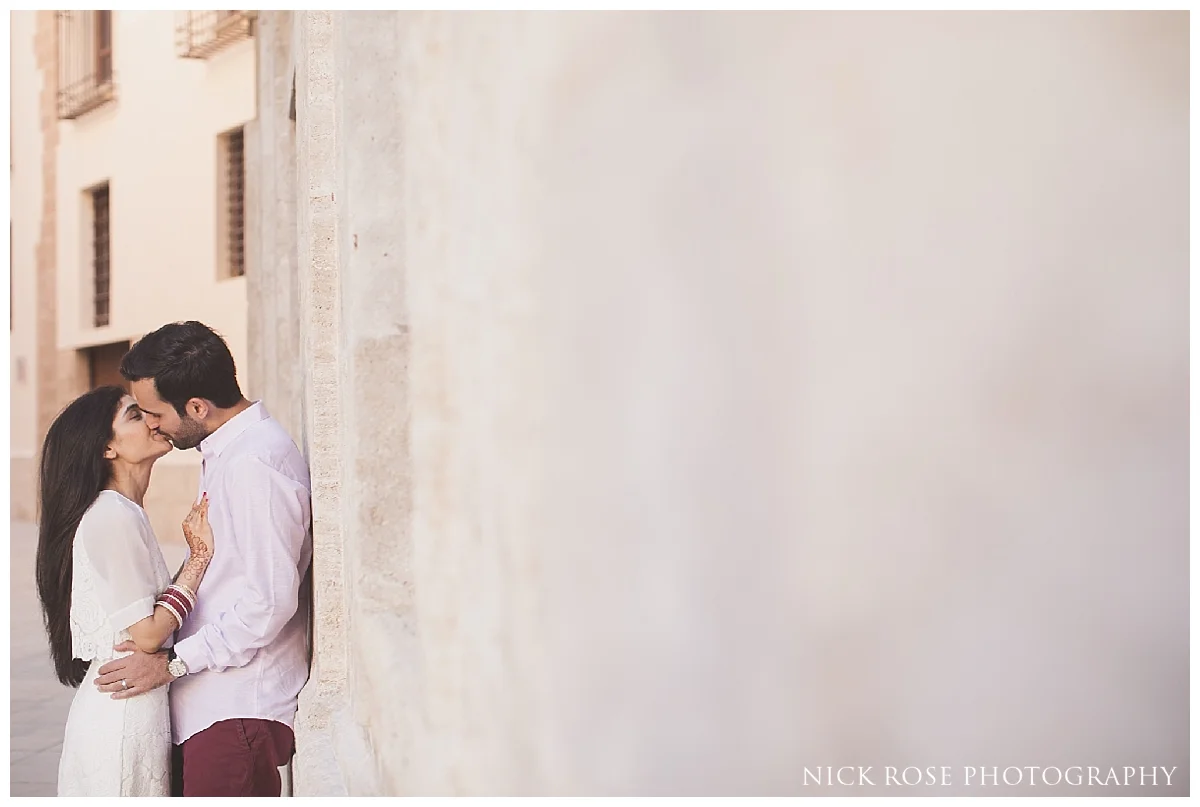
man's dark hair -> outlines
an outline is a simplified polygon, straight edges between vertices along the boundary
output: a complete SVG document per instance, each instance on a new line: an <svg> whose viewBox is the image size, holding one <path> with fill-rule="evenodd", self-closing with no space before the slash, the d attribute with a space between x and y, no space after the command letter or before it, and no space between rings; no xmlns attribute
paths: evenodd
<svg viewBox="0 0 1200 807"><path fill-rule="evenodd" d="M243 399L237 382L234 360L224 340L209 327L198 321L189 321L168 324L145 336L126 353L121 362L120 373L129 382L152 378L159 397L173 406L180 415L184 415L186 403L191 398L207 399L220 408L230 408Z"/></svg>

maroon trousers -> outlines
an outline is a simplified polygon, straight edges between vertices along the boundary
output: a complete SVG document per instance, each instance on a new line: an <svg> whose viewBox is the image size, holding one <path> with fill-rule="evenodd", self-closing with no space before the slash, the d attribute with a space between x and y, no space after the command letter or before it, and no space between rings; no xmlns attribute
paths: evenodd
<svg viewBox="0 0 1200 807"><path fill-rule="evenodd" d="M280 797L281 781L278 769L288 763L294 752L294 734L288 726L274 721L249 718L238 718L219 722L186 740L181 746L173 746L172 796L227 796Z"/></svg>

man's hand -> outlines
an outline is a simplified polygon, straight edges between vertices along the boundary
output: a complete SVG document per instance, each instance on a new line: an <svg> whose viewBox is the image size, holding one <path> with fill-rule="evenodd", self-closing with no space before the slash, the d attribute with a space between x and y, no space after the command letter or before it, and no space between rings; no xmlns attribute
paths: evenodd
<svg viewBox="0 0 1200 807"><path fill-rule="evenodd" d="M167 669L167 654L164 650L154 654L147 654L137 650L135 642L127 641L113 648L118 652L134 651L132 655L116 659L100 667L96 681L97 688L103 692L113 693L111 699L124 699L143 694L171 682L173 679Z"/></svg>

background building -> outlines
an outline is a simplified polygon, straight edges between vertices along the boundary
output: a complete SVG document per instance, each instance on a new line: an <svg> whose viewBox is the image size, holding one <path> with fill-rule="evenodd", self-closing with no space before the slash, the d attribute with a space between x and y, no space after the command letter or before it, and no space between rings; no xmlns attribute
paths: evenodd
<svg viewBox="0 0 1200 807"><path fill-rule="evenodd" d="M314 476L315 668L300 705L296 794L819 794L803 771L828 766L952 766L951 787L876 788L875 793L971 795L964 766L1168 766L1175 777L1120 792L1188 793L1188 14L507 14L262 12L257 119L247 140L254 206L249 274L251 378L305 447ZM1114 792L1087 785L1050 788L1055 794Z"/></svg>
<svg viewBox="0 0 1200 807"><path fill-rule="evenodd" d="M45 184L53 182L53 136L56 126L43 124L46 117L53 121L53 87L43 88L43 69L48 60L45 43L39 35L37 14L29 12L11 13L10 88L10 233L10 395L11 506L13 519L33 520L36 508L35 463L44 429L37 406L39 387L46 388L34 369L41 363L53 367L46 346L54 347L52 304L45 307L51 316L44 315L38 308L39 290L43 301L53 296L53 262L55 193L44 193Z"/></svg>
<svg viewBox="0 0 1200 807"><path fill-rule="evenodd" d="M250 381L247 365L244 220L245 201L243 125L255 115L255 54L252 15L247 12L40 11L12 13L13 246L12 449L13 517L31 520L35 514L35 457L47 427L62 406L86 389L104 383L123 383L116 368L125 350L142 335L169 321L199 318L222 333L231 346L243 385ZM179 450L158 461L146 506L160 541L180 542L179 524L195 494L200 464L196 452Z"/></svg>

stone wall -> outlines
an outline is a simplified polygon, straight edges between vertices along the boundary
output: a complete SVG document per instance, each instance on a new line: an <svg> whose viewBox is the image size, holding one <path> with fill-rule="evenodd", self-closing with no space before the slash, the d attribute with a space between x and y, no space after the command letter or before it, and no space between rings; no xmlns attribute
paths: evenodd
<svg viewBox="0 0 1200 807"><path fill-rule="evenodd" d="M297 397L314 481L314 672L299 715L296 794L823 794L802 775L819 766L953 766L952 787L876 788L880 794L971 794L962 766L1177 766L1172 782L1145 792L1188 793L1188 31L1186 14L939 14L607 15L263 12L260 132L259 155L288 164L277 138L289 72L296 74L295 186L259 196L265 217L295 202L296 297L251 301L299 330L256 329L250 351L269 364L298 352L300 372L262 376L269 407ZM288 259L260 265L264 287L287 282Z"/></svg>

